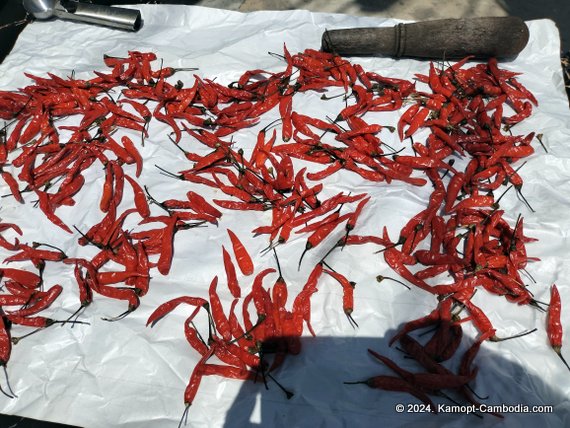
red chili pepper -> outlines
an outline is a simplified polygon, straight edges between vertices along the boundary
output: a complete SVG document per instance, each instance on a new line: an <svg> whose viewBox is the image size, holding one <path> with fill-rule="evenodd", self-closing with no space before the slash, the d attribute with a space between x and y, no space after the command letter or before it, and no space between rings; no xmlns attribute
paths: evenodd
<svg viewBox="0 0 570 428"><path fill-rule="evenodd" d="M57 298L61 293L63 289L60 285L54 285L46 292L45 296L35 303L25 308L14 311L7 312L7 315L15 316L20 317L25 317L36 314L40 312L51 305Z"/></svg>
<svg viewBox="0 0 570 428"><path fill-rule="evenodd" d="M391 268L403 278L407 281L410 282L420 288L431 293L435 293L434 292L431 286L422 280L418 279L414 275L404 264L402 260L402 252L401 252L395 248L387 248L384 252L384 256L385 260Z"/></svg>
<svg viewBox="0 0 570 428"><path fill-rule="evenodd" d="M23 128L27 122L27 118L23 117L23 118L19 119L7 140L5 144L7 152L11 152L17 147L21 134Z"/></svg>
<svg viewBox="0 0 570 428"><path fill-rule="evenodd" d="M359 202L354 212L352 213L351 213L350 217L347 222L346 227L347 233L355 228L356 224L356 222L360 216L364 207L369 201L372 198L369 196Z"/></svg>
<svg viewBox="0 0 570 428"><path fill-rule="evenodd" d="M121 140L127 152L135 161L136 167L136 171L135 173L136 177L139 177L142 171L143 165L143 159L138 150L130 138L124 135Z"/></svg>
<svg viewBox="0 0 570 428"><path fill-rule="evenodd" d="M10 328L7 324L4 316L0 316L0 366L3 366L5 368L10 359L11 355L12 347L12 341L10 333ZM3 390L1 392L7 395Z"/></svg>
<svg viewBox="0 0 570 428"><path fill-rule="evenodd" d="M122 200L124 187L124 173L121 166L118 162L114 161L110 161L110 164L113 170L113 180L114 178L112 204L117 207L119 206Z"/></svg>
<svg viewBox="0 0 570 428"><path fill-rule="evenodd" d="M188 191L186 195L189 201L192 205L195 211L200 212L206 213L214 217L219 218L222 216L221 212L214 207L210 204L200 195L192 191Z"/></svg>
<svg viewBox="0 0 570 428"><path fill-rule="evenodd" d="M291 117L293 105L293 97L289 95L282 97L279 101L279 112L281 116L282 125L281 130L281 138L286 142L290 140L293 135L293 122Z"/></svg>
<svg viewBox="0 0 570 428"><path fill-rule="evenodd" d="M282 275L279 262L276 257L279 272L279 276L274 285L271 291L271 295L273 303L279 311L284 310L286 304L288 299L288 288L286 283Z"/></svg>
<svg viewBox="0 0 570 428"><path fill-rule="evenodd" d="M149 122L152 118L152 114L146 105L142 103L133 100L127 99L122 99L121 98L120 103L126 103L132 106L142 118L145 122Z"/></svg>
<svg viewBox="0 0 570 428"><path fill-rule="evenodd" d="M114 180L113 173L113 167L109 164L105 164L105 179L103 187L102 194L100 202L100 208L102 212L108 212L111 203L113 199L113 184Z"/></svg>
<svg viewBox="0 0 570 428"><path fill-rule="evenodd" d="M274 189L278 191L289 191L294 185L294 171L292 162L290 157L284 154L280 163L276 165L277 176L273 184ZM269 157L270 161L273 158Z"/></svg>
<svg viewBox="0 0 570 428"><path fill-rule="evenodd" d="M184 331L185 337L189 344L202 356L206 355L210 349L203 341L197 330L193 326L192 320L193 318L191 315L184 323Z"/></svg>
<svg viewBox="0 0 570 428"><path fill-rule="evenodd" d="M354 295L353 297L354 289L356 284L350 281L343 275L337 272L325 269L323 269L323 273L324 272L331 276L340 283L343 289L343 310L345 314L351 323L351 325L358 326L358 325L352 317L352 313L354 308Z"/></svg>
<svg viewBox="0 0 570 428"><path fill-rule="evenodd" d="M371 243L384 246L391 245L382 238L378 236L368 235L355 235L353 234L348 236L341 238L337 244L338 246L349 245L361 245Z"/></svg>
<svg viewBox="0 0 570 428"><path fill-rule="evenodd" d="M229 342L232 338L231 330L229 322L223 311L223 307L219 298L216 291L218 279L216 275L211 282L209 288L209 296L211 313L216 329L220 334L225 342Z"/></svg>
<svg viewBox="0 0 570 428"><path fill-rule="evenodd" d="M221 180L213 173L213 177L216 183L219 190L226 194L237 198L244 202L255 202L256 198L246 191L242 189L236 187L223 184Z"/></svg>
<svg viewBox="0 0 570 428"><path fill-rule="evenodd" d="M241 210L248 211L246 210L260 211L264 211L268 209L263 203L253 202L247 202L233 201L213 199L213 202L220 207L232 210Z"/></svg>
<svg viewBox="0 0 570 428"><path fill-rule="evenodd" d="M238 346L234 344L226 344L227 350L240 359L242 363L248 366L257 370L261 369L261 360L259 356L253 354L259 352L256 344L256 348L252 349L245 349ZM259 331L256 328L255 332Z"/></svg>
<svg viewBox="0 0 570 428"><path fill-rule="evenodd" d="M7 171L3 171L1 167L0 166L1 175L3 179L9 187L12 195L18 202L23 203L24 203L24 201L20 192L18 183L14 177L8 172Z"/></svg>
<svg viewBox="0 0 570 428"><path fill-rule="evenodd" d="M439 159L435 158L424 157L410 156L396 156L394 160L398 163L411 167L415 169L421 169L438 168L448 170L456 174L457 172L453 167Z"/></svg>
<svg viewBox="0 0 570 428"><path fill-rule="evenodd" d="M442 94L447 98L453 98L453 91L447 88L443 87L439 73L438 75L438 71L430 61L429 80L429 84L434 93Z"/></svg>
<svg viewBox="0 0 570 428"><path fill-rule="evenodd" d="M425 351L424 347L417 341L407 334L404 334L399 340L403 350L411 356L422 366L429 372L444 375L452 375L453 373L448 369L431 358Z"/></svg>
<svg viewBox="0 0 570 428"><path fill-rule="evenodd" d="M74 276L79 289L79 298L81 306L77 313L83 308L87 306L92 303L93 298L91 289L88 282L83 275L81 269L80 265L76 263L74 270Z"/></svg>
<svg viewBox="0 0 570 428"><path fill-rule="evenodd" d="M190 378L189 382L186 387L184 394L184 403L186 407L184 411L182 416L180 426L187 415L190 407L193 402L199 388L203 374L202 372L202 368L207 360L213 355L213 348L210 348L210 350L207 354L202 357L194 368Z"/></svg>
<svg viewBox="0 0 570 428"><path fill-rule="evenodd" d="M85 183L85 179L82 174L77 174L71 181L67 182L64 180L61 185L56 194L50 196L50 204L55 207L58 207L64 204L69 200L69 205L74 205L75 202L73 198L82 188Z"/></svg>
<svg viewBox="0 0 570 428"><path fill-rule="evenodd" d="M39 201L39 206L46 216L51 222L65 231L71 234L72 232L68 226L57 216L55 214L50 204L48 195L45 192L37 190L36 193L38 197Z"/></svg>
<svg viewBox="0 0 570 428"><path fill-rule="evenodd" d="M145 276L145 274L140 273L136 271L116 271L112 272L97 272L97 283L100 285L107 285L125 282L129 278Z"/></svg>
<svg viewBox="0 0 570 428"><path fill-rule="evenodd" d="M256 377L256 373L252 371L241 368L231 366L227 366L216 364L204 364L201 369L203 376L213 375L220 376L231 379L248 380L255 381Z"/></svg>
<svg viewBox="0 0 570 428"><path fill-rule="evenodd" d="M143 218L148 218L150 215L150 211L147 199L145 194L143 190L137 182L133 178L128 175L123 176L131 186L133 190L134 196L134 200L135 206L139 214Z"/></svg>
<svg viewBox="0 0 570 428"><path fill-rule="evenodd" d="M147 321L147 327L150 323L152 327L162 318L176 308L179 304L186 304L197 307L195 308L199 310L201 307L208 308L209 306L208 302L204 298L181 296L183 297L176 298L162 304L150 315Z"/></svg>
<svg viewBox="0 0 570 428"><path fill-rule="evenodd" d="M410 122L409 121L410 125L404 134L404 138L411 137L420 127L425 126L426 119L430 113L430 110L427 108L420 108L414 115Z"/></svg>
<svg viewBox="0 0 570 428"><path fill-rule="evenodd" d="M414 374L398 366L395 362L388 358L368 348L368 351L372 356L380 361L397 374L403 379L409 382L414 383Z"/></svg>
<svg viewBox="0 0 570 428"><path fill-rule="evenodd" d="M340 216L338 208L336 211L324 218L320 220L313 223L309 224L304 227L297 230L296 231L297 234L301 233L314 232L319 229L323 226L338 220Z"/></svg>
<svg viewBox="0 0 570 428"><path fill-rule="evenodd" d="M254 267L253 262L250 256L245 247L241 242L235 233L229 229L227 229L228 234L232 243L233 250L236 257L236 260L241 271L244 275L251 275L254 271Z"/></svg>
<svg viewBox="0 0 570 428"><path fill-rule="evenodd" d="M479 207L492 207L495 202L494 196L480 195L474 195L462 200L453 207L451 208L450 213L460 212L465 209Z"/></svg>
<svg viewBox="0 0 570 428"><path fill-rule="evenodd" d="M406 110L399 119L397 127L398 133L400 140L404 140L404 126L411 123L413 117L416 115L420 108L420 104L414 104Z"/></svg>
<svg viewBox="0 0 570 428"><path fill-rule="evenodd" d="M30 297L22 295L18 295L9 294L5 295L0 295L0 306L17 306L24 305L28 303L29 303Z"/></svg>
<svg viewBox="0 0 570 428"><path fill-rule="evenodd" d="M570 367L563 357L561 352L563 335L563 328L560 320L561 314L561 299L557 288L554 283L551 288L551 298L547 316L547 332L549 341L552 348L558 355L570 371Z"/></svg>
<svg viewBox="0 0 570 428"><path fill-rule="evenodd" d="M159 272L163 275L167 276L170 270L173 258L174 250L174 236L177 230L177 226L178 218L175 214L166 222L166 225L162 239L161 250L160 256L157 265Z"/></svg>
<svg viewBox="0 0 570 428"><path fill-rule="evenodd" d="M241 289L240 289L234 265L231 259L230 255L227 251L224 246L222 246L223 258L224 265L226 273L228 287L233 297L237 298L241 297Z"/></svg>
<svg viewBox="0 0 570 428"><path fill-rule="evenodd" d="M295 217L292 222L292 227L297 227L319 216L331 211L340 205L347 203L357 202L366 196L366 194L362 194L351 196L345 195L341 192L339 193L324 201L323 201L319 207Z"/></svg>
<svg viewBox="0 0 570 428"><path fill-rule="evenodd" d="M335 220L322 224L308 237L305 249L301 255L299 262L299 269L303 258L307 251L316 247L334 231L339 224L340 224L351 217L352 213L348 213L344 215L339 217Z"/></svg>
<svg viewBox="0 0 570 428"><path fill-rule="evenodd" d="M398 340L403 336L415 330L430 326L435 324L439 321L440 315L439 308L436 308L429 314L423 317L406 323L403 328L400 329L397 334L393 336L388 345L391 346Z"/></svg>
<svg viewBox="0 0 570 428"><path fill-rule="evenodd" d="M461 303L465 306L471 315L471 319L481 334L481 339L485 340L489 338L496 338L496 330L493 326L491 322L481 309L477 306L473 304L470 300L466 299L460 299Z"/></svg>
<svg viewBox="0 0 570 428"><path fill-rule="evenodd" d="M302 324L303 320L306 322L310 332L314 337L315 334L310 323L310 317L311 313L310 304L310 299L311 295L317 292L317 283L324 270L322 263L318 263L313 269L310 274L309 277L302 290L295 299L293 305L293 313L296 335L300 336L302 332Z"/></svg>
<svg viewBox="0 0 570 428"><path fill-rule="evenodd" d="M19 269L6 268L2 268L0 271L0 277L2 278L6 277L15 281L27 288L34 289L39 287L42 283L42 278L35 273Z"/></svg>
<svg viewBox="0 0 570 428"><path fill-rule="evenodd" d="M346 384L364 384L371 388L381 389L386 391L405 392L410 394L417 398L425 404L430 411L436 412L437 410L436 406L428 396L417 387L403 379L391 376L382 375L378 375L364 381L352 382L343 382Z"/></svg>
<svg viewBox="0 0 570 428"><path fill-rule="evenodd" d="M232 335L240 347L245 348L252 347L255 345L250 333L245 331L240 324L238 319L235 313L235 308L240 299L234 299L231 305L228 318ZM244 318L247 316L245 314Z"/></svg>

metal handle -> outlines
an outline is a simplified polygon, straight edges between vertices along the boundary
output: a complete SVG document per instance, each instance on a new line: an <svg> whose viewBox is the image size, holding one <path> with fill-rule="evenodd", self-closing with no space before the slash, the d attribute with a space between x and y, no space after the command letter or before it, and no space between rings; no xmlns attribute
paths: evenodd
<svg viewBox="0 0 570 428"><path fill-rule="evenodd" d="M142 25L142 20L140 11L134 9L130 9L99 5L66 0L61 0L55 7L54 13L58 18L89 23L129 31L138 31Z"/></svg>

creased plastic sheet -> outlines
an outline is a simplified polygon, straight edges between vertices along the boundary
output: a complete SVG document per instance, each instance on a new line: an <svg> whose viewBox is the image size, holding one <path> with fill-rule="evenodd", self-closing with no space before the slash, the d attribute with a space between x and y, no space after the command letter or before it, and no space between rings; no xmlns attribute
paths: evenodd
<svg viewBox="0 0 570 428"><path fill-rule="evenodd" d="M372 348L413 369L399 352L386 344L400 324L426 314L436 306L435 297L416 289L409 291L393 282L376 283L377 274L393 275L373 248L362 246L335 252L329 263L356 283L354 317L360 328L352 329L342 311L340 287L330 278L322 280L312 300L312 318L317 337L304 337L302 354L289 358L275 376L296 395L288 401L272 381L266 391L263 384L205 378L188 417L190 427L286 427L401 426L445 427L470 426L517 427L539 424L543 427L570 426L570 374L547 344L544 313L530 307L520 307L480 291L473 299L484 308L502 337L535 327L539 330L523 338L499 343L485 343L475 362L480 371L473 386L486 404L553 405L553 413L506 413L503 420L487 415L412 413L407 406L419 402L408 395L371 390L362 385L343 385L343 381L360 380L389 370L370 359L365 349ZM119 322L109 323L100 318L121 314L125 304L97 296L94 303L79 318L91 325L54 326L21 341L15 348L7 370L17 399L0 398L0 412L89 427L175 427L182 413L184 387L199 356L184 341L182 326L188 312L181 307L151 329L144 326L149 315L160 303L181 295L207 296L207 287L214 274L224 278L220 246L230 246L226 228L236 231L254 257L257 271L275 265L272 254L260 254L267 245L266 237L252 237L251 229L270 220L269 213L224 212L220 225L177 233L173 269L167 278L155 272L149 294L144 297L140 308ZM283 70L283 61L267 52L282 53L284 43L292 53L319 46L324 29L365 26L394 25L396 21L301 11L240 13L197 7L140 5L145 25L137 34L61 21L34 22L23 31L15 47L0 68L0 88L14 89L31 84L23 72L44 76L49 72L62 76L91 77L93 70L104 71L103 55L125 56L129 50L154 51L167 67L199 67L196 72L180 72L172 78L191 84L194 73L228 85L247 69ZM570 273L570 119L559 61L559 36L553 21L529 21L530 43L517 58L500 66L523 73L519 78L540 101L531 118L516 126L516 133L541 132L548 154L539 147L520 172L525 180L524 193L536 212L532 212L510 191L500 203L512 225L522 213L527 234L540 240L527 246L529 255L542 258L527 268L537 283L527 280L536 300L548 302L550 284L557 282L563 300L563 326L570 327ZM368 192L372 197L357 231L378 234L385 224L393 237L407 220L425 207L430 190L399 183L372 185L349 173L339 173L326 182L324 194ZM184 194L191 186L159 174L155 164L174 172L189 167L182 154L167 140L168 128L154 121L142 152L146 163L139 181L161 199ZM88 255L90 248L76 248L77 236L67 235L47 221L30 200L23 206L8 198L1 199L0 218L18 223L24 231L24 242L50 242L73 256ZM278 249L292 297L300 290L311 268L345 231L339 229L322 248L308 253L299 272L296 265L307 239L300 234ZM102 168L90 168L76 205L57 211L65 222L85 229L101 219L98 202L104 175ZM77 308L78 300L70 268L51 263L45 274L45 284L61 283L65 292L48 314L54 319L67 319ZM364 68L391 77L412 79L414 74L427 72L428 62L407 59L355 58ZM295 97L294 109L322 118L338 113L343 101L321 101L319 93ZM257 131L278 116L270 111L257 127L234 135L235 146L252 149ZM401 112L378 115L379 123L394 126ZM384 129L380 137L395 148L402 147L396 136ZM466 323L463 351L478 333ZM228 291L221 285L218 290L227 309L232 299ZM214 190L195 187L209 199L218 195ZM247 289L252 279L240 277L240 283ZM397 403L406 405L403 414L394 410Z"/></svg>

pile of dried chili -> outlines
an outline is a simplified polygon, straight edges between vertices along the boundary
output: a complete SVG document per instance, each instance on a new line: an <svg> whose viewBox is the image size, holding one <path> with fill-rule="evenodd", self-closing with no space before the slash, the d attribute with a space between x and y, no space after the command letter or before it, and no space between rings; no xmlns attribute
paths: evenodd
<svg viewBox="0 0 570 428"><path fill-rule="evenodd" d="M266 251L275 253L275 266L263 268L231 229L220 251L228 289L234 301L226 314L218 293L219 278L215 276L202 296L181 296L159 306L147 321L151 326L183 303L193 308L183 325L184 337L200 358L191 375L184 397L187 415L203 376L213 375L242 380L271 379L288 354L299 354L305 325L313 336L311 297L326 278L342 290L342 311L356 329L359 309L354 306L355 283L333 265L344 247L372 244L399 277L388 278L438 296L437 306L426 316L405 324L391 341L399 341L401 347L423 370L412 373L371 349L370 353L398 376L377 375L363 382L371 387L411 393L425 404L434 404L429 396L455 390L466 403L477 403L469 385L477 375L472 363L483 341L503 341L482 308L471 301L476 289L504 297L510 302L545 310L529 291L521 275L528 263L538 259L526 256L526 244L534 240L524 235L522 215L512 224L500 206L499 189L512 189L532 209L522 193L521 160L535 153L532 144L540 135L513 135L514 126L529 117L537 101L518 79L519 73L501 69L495 59L471 66L468 58L447 67L430 64L428 75L416 74L416 81L383 76L335 55L309 49L294 55L283 49L283 71L248 70L228 86L195 74L191 85L169 79L179 70L158 66L156 54L132 51L125 58L105 56L106 69L87 79L27 75L34 83L17 91L0 91L0 117L6 121L0 140L0 175L17 203L37 201L40 213L81 245L96 249L94 257L71 257L49 243L24 243L25 233L14 223L0 223L0 245L9 256L4 260L27 263L27 268L0 268L4 294L0 296L0 363L6 369L13 345L22 339L10 336L14 325L31 327L31 334L56 323L75 323L97 295L126 302L126 311L108 321L118 321L138 308L157 272L169 276L179 233L208 225L226 226L222 217L227 210L268 212L251 234L268 240ZM371 184L400 182L419 187L432 185L425 208L407 221L394 242L385 227L380 236L357 234L371 197L362 192L340 192L331 196L324 190L327 178L342 173L355 174ZM175 200L154 194L138 179L147 162L138 151L149 139L149 126L157 120L171 129L163 144L174 144L187 163L174 172L157 165L162 174L188 184L187 194ZM95 167L103 170L99 199L100 221L84 229L60 219L58 208L74 205L86 181L86 173ZM79 307L68 320L55 320L39 314L58 298L62 286L43 284L43 270L50 263L61 263L76 280ZM299 294L292 296L276 255L298 233L307 238L298 262L299 269L308 251L321 253ZM335 117L313 117L295 110L294 96L315 91L327 103L329 89L343 97L344 105ZM278 114L278 119L259 130L252 150L237 147L232 138L239 130L255 127L270 110ZM481 333L465 353L458 355L467 321ZM397 123L376 124L369 113L404 110ZM413 150L404 152L383 142L382 131L392 131ZM427 326L434 329L424 345L410 334ZM199 330L193 320L202 312L207 318L207 332ZM207 186L224 195L208 201L200 192ZM455 373L442 364L456 356L461 362ZM61 118L72 118L73 125L60 125ZM137 132L140 138L135 141L123 131ZM343 236L330 245L335 232ZM293 393L278 383L289 398ZM558 354L562 343L553 342Z"/></svg>

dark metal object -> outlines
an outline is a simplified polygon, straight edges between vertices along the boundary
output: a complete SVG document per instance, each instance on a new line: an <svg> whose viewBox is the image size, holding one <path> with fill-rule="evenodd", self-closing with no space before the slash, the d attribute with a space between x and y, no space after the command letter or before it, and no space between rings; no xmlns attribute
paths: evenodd
<svg viewBox="0 0 570 428"><path fill-rule="evenodd" d="M56 17L61 19L77 21L100 25L122 30L131 31L138 31L142 25L142 20L140 11L132 9L114 7L68 0L23 0L23 5L26 10L37 19L48 19L52 17Z"/></svg>
<svg viewBox="0 0 570 428"><path fill-rule="evenodd" d="M376 27L328 30L322 36L322 50L346 56L365 55L382 55L398 57L414 57L440 59L461 58L471 54L478 58L499 57L515 57L526 45L529 38L529 31L523 20L517 17L485 17L465 19L446 19L403 24L399 24L393 27Z"/></svg>
<svg viewBox="0 0 570 428"><path fill-rule="evenodd" d="M0 2L0 62L4 61L4 58L10 51L14 45L20 33L25 27L26 23L18 24L19 23L26 19L26 12L23 7L20 0L6 0L4 3Z"/></svg>

